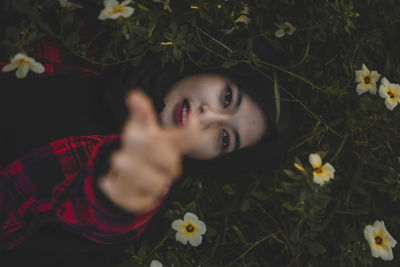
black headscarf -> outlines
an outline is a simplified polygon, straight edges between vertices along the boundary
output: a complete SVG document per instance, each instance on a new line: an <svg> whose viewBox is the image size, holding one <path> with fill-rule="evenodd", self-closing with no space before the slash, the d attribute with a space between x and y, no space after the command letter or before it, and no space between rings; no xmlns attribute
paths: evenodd
<svg viewBox="0 0 400 267"><path fill-rule="evenodd" d="M201 69L193 64L186 63L183 72L179 71L179 66L171 64L161 67L160 55L152 54L145 58L139 68L132 68L125 71L113 71L111 80L107 78L110 83L105 90L105 98L110 108L119 129L123 127L127 114L124 97L128 90L139 86L153 99L157 112L161 112L164 106L163 99L168 89L178 80L198 73L214 73L226 76L232 81L256 103L266 115L268 128L267 132L261 141L254 146L245 148L210 160L196 160L186 157L184 161L184 174L192 174L212 176L224 176L239 175L250 172L263 172L275 169L282 160L287 150L295 129L291 105L286 94L280 91L280 114L278 122L276 116L276 103L273 82L261 73L246 64L242 63L228 69L224 68ZM265 44L256 43L255 48L259 50L258 56L268 59L271 55L271 50Z"/></svg>

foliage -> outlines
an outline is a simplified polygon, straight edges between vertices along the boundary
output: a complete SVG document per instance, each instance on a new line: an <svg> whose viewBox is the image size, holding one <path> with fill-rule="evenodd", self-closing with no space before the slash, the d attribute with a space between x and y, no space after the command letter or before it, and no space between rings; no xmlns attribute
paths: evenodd
<svg viewBox="0 0 400 267"><path fill-rule="evenodd" d="M176 201L170 203L165 215L169 223L189 212L197 214L207 225L207 232L201 246L195 248L176 242L173 229L169 229L164 238L154 241L146 241L131 247L132 258L120 266L148 266L152 259L158 259L166 266L400 266L400 246L394 248L394 261L388 262L372 258L369 246L363 235L364 226L376 220L384 220L389 231L395 239L400 240L400 107L389 112L380 96L367 93L359 96L355 91L354 73L364 63L372 70L376 70L395 84L400 80L400 51L396 36L400 22L400 7L395 0L324 0L320 1L270 0L162 0L156 1L135 0L130 5L136 9L131 17L100 21L97 17L104 4L101 0L74 1L83 7L75 10L62 9L55 0L5 0L4 7L12 15L4 19L5 37L0 40L10 57L21 51L35 57L35 41L49 37L59 40L67 50L88 64L107 66L123 64L138 65L143 57L151 51L159 52L163 62L178 62L183 69L186 61L191 61L203 67L219 65L226 67L245 62L262 71L274 70L278 74L273 78L281 90L288 91L299 112L297 137L280 169L272 174L232 177L229 181L188 177L178 184ZM311 166L307 156L316 151L336 168L335 179L322 187L313 183ZM279 57L279 63L259 59L253 52L253 42L258 37L271 46ZM294 34L278 38L274 36L278 24L289 20L297 29ZM246 4L248 8L249 24L234 21L242 14ZM292 165L296 162L306 170L300 171Z"/></svg>

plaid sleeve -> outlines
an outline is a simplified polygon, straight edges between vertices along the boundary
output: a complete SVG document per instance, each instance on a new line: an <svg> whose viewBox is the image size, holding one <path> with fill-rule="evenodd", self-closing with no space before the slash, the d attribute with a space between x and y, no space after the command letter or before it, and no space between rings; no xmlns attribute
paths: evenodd
<svg viewBox="0 0 400 267"><path fill-rule="evenodd" d="M130 241L137 237L144 231L147 224L161 206L163 199L157 202L153 209L147 212L139 214L134 214L123 211L116 206L103 195L97 187L97 178L93 174L95 173L94 169L96 164L106 164L101 161L96 160L102 149L106 149L111 144L119 140L119 136L114 135L106 137L95 147L89 157L89 161L81 166L78 173L68 177L54 188L52 200L53 207L56 211L57 217L67 230L77 232L89 239L98 243L108 244L112 244ZM63 152L62 143L60 149L58 143L53 143L55 153L62 164L63 168L69 169L70 162L64 158L71 159L73 158ZM57 152L61 149L61 153ZM71 153L71 150L66 153Z"/></svg>
<svg viewBox="0 0 400 267"><path fill-rule="evenodd" d="M113 135L103 136L95 135L94 136L72 137L59 140L31 151L12 163L0 172L0 251L10 249L20 244L41 226L47 222L56 222L67 231L78 233L95 242L105 244L113 244L127 242L136 238L144 231L149 220L153 217L160 207L164 199L160 200L151 211L140 214L131 214L119 209L104 196L97 187L96 169L101 168L107 161L107 157L99 158L110 147L119 142L119 135Z"/></svg>

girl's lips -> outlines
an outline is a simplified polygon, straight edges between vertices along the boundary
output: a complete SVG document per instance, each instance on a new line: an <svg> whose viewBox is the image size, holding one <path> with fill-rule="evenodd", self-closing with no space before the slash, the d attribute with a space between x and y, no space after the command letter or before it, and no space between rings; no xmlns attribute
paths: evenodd
<svg viewBox="0 0 400 267"><path fill-rule="evenodd" d="M175 115L176 121L179 126L183 126L187 124L188 122L189 115L190 111L190 105L188 100L186 99L184 99L177 107Z"/></svg>

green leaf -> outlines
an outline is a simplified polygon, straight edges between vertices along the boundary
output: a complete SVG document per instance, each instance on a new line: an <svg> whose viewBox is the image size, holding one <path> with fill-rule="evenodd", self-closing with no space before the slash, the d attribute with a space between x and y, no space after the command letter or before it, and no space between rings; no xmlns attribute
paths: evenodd
<svg viewBox="0 0 400 267"><path fill-rule="evenodd" d="M196 213L196 202L194 201L192 201L190 202L184 206L185 210L189 212Z"/></svg>
<svg viewBox="0 0 400 267"><path fill-rule="evenodd" d="M245 212L249 210L250 206L250 201L248 199L244 199L242 202L241 207L242 208L240 208L242 212Z"/></svg>
<svg viewBox="0 0 400 267"><path fill-rule="evenodd" d="M222 189L225 193L229 195L232 195L236 194L236 190L229 184L225 184L222 188Z"/></svg>
<svg viewBox="0 0 400 267"><path fill-rule="evenodd" d="M270 197L267 192L259 191L255 191L257 192L251 192L250 195L254 197L258 200L263 201L269 198L270 198Z"/></svg>

